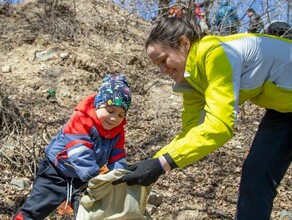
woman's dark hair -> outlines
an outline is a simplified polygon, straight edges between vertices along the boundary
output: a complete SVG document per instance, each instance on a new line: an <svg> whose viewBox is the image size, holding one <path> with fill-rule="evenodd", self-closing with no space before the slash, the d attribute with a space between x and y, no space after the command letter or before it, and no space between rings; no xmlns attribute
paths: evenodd
<svg viewBox="0 0 292 220"><path fill-rule="evenodd" d="M200 40L203 36L199 27L196 23L185 18L169 17L164 17L161 19L156 21L151 30L146 40L145 45L146 50L151 44L156 43L175 48L179 47L180 40L182 36L186 36L190 41L192 44L192 42Z"/></svg>

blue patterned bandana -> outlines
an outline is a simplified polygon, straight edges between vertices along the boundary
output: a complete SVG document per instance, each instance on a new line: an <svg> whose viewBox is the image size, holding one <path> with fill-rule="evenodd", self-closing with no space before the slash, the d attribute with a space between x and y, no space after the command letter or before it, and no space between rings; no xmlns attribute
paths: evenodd
<svg viewBox="0 0 292 220"><path fill-rule="evenodd" d="M131 102L131 93L128 84L124 75L120 74L112 74L105 77L104 77L98 93L96 97L95 96L94 104L95 108L100 108L108 106L118 106L123 108L127 111L129 109Z"/></svg>

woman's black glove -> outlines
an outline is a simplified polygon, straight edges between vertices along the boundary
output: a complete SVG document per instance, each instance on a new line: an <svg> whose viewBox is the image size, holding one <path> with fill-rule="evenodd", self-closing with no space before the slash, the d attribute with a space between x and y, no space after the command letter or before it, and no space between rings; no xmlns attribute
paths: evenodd
<svg viewBox="0 0 292 220"><path fill-rule="evenodd" d="M124 169L128 170L133 172L127 174L120 179L116 181L113 182L113 185L116 185L120 183L127 182L128 185L132 185L137 184L144 186L148 186L153 183L157 181L160 175L164 174L165 172L158 158L154 159L151 159L138 162Z"/></svg>

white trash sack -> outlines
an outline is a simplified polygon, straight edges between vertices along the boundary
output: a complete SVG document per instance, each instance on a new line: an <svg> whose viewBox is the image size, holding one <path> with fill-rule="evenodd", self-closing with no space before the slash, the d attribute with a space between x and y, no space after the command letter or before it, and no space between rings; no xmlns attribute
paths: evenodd
<svg viewBox="0 0 292 220"><path fill-rule="evenodd" d="M138 185L128 186L127 183L123 183L116 185L112 185L112 182L117 180L126 174L131 172L123 169L116 169L104 174L99 175L90 180L88 184L87 193L82 196L79 207L76 219L79 220L146 220L152 219L146 210L146 206L147 202L150 192L151 186L146 187Z"/></svg>

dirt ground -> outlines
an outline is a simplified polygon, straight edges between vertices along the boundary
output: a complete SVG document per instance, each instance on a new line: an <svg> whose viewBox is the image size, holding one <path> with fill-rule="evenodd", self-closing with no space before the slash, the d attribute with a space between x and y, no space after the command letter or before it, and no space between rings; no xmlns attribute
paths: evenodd
<svg viewBox="0 0 292 220"><path fill-rule="evenodd" d="M104 0L93 1L76 0L74 5L72 1L63 1L58 5L52 5L46 1L35 1L31 0L22 5L0 7L0 105L0 138L0 216L1 220L11 219L12 215L23 202L29 193L38 162L43 154L43 148L72 114L74 106L85 96L96 92L104 75L109 72L122 72L128 77L133 94L133 102L127 118L128 122L126 129L128 159L130 163L148 158L160 148L169 142L180 130L181 95L172 92L172 82L158 73L157 68L150 63L145 53L143 44L151 23L129 14L124 10ZM151 216L155 219L167 220L202 219L234 219L238 188L242 165L264 110L246 102L241 108L235 134L232 140L219 149L198 162L184 169L177 169L160 178L151 190L163 196L162 204L152 209ZM279 188L272 215L272 219L280 219L280 212L284 210L292 210L292 172L290 168ZM22 179L27 180L29 187L24 189L15 188L11 183L11 179ZM59 216L54 213L47 219L73 219L72 216Z"/></svg>

